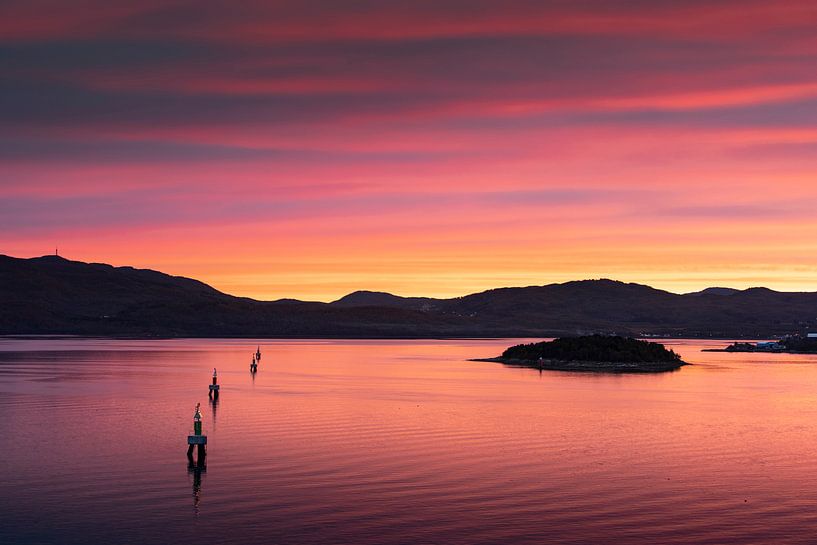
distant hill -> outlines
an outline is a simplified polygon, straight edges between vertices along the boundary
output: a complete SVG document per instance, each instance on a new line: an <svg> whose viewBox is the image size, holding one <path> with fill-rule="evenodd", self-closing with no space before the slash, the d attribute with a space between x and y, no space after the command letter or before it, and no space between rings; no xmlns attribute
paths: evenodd
<svg viewBox="0 0 817 545"><path fill-rule="evenodd" d="M373 306L423 310L431 310L439 307L442 301L438 299L418 297L401 297L385 292L363 291L355 291L329 304L339 307L360 307Z"/></svg>
<svg viewBox="0 0 817 545"><path fill-rule="evenodd" d="M724 287L710 287L698 292L693 292L686 295L719 295L726 296L733 295L740 292L740 290Z"/></svg>
<svg viewBox="0 0 817 545"><path fill-rule="evenodd" d="M598 333L639 334L703 337L759 338L817 328L817 293L783 293L760 287L742 291L716 288L682 296L642 285L603 279L514 288L500 288L453 299L407 298L380 292L358 291L331 303L304 302L292 299L267 302L231 296L193 279L167 275L157 271L71 261L55 256L27 259L0 256L0 334L62 334L134 336L341 337L453 337L466 336L547 337Z"/></svg>
<svg viewBox="0 0 817 545"><path fill-rule="evenodd" d="M70 261L56 256L28 259L0 256L0 334L61 334L159 336L291 336L384 337L405 336L415 331L422 336L430 336L445 330L449 319L400 309L366 308L341 309L322 303L311 303L292 300L265 302L225 294L199 281L167 275L156 271Z"/></svg>

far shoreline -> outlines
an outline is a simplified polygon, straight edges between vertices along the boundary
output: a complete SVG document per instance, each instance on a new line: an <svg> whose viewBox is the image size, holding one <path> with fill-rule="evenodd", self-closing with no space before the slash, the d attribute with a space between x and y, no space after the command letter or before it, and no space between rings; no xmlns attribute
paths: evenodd
<svg viewBox="0 0 817 545"><path fill-rule="evenodd" d="M635 373L658 373L678 371L683 366L692 365L684 361L676 362L609 362L589 361L543 360L542 363L518 359L497 357L493 358L475 358L468 361L501 363L506 365L537 370L562 371L594 373L622 374Z"/></svg>
<svg viewBox="0 0 817 545"><path fill-rule="evenodd" d="M398 335L324 335L320 336L310 335L225 335L218 336L208 335L132 334L56 333L0 333L0 339L45 339L54 338L128 340L216 339L256 339L279 340L287 339L344 340L490 340L513 339L554 339L565 335L561 333L498 335L454 335L450 336ZM705 341L754 340L764 337L720 337L674 336L670 337L634 336L635 339L655 342L684 340ZM721 351L714 349L705 349L705 351Z"/></svg>

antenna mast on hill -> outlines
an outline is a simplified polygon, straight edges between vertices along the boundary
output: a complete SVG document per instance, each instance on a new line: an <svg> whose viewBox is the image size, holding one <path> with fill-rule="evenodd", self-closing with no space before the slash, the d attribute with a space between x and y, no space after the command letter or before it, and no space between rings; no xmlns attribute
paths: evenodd
<svg viewBox="0 0 817 545"><path fill-rule="evenodd" d="M58 247L55 247L55 256L59 256L58 251Z"/></svg>

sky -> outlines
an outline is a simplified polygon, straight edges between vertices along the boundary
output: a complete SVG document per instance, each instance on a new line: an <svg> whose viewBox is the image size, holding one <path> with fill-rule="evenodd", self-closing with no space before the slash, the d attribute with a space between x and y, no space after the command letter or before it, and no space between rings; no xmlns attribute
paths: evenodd
<svg viewBox="0 0 817 545"><path fill-rule="evenodd" d="M817 1L791 0L350 1L218 1L0 0L0 253L26 258L58 251L69 259L143 267L200 279L227 293L264 299L288 297L328 301L358 289L449 298L496 287L534 285L588 278L613 278L679 292L722 286L817 291Z"/></svg>

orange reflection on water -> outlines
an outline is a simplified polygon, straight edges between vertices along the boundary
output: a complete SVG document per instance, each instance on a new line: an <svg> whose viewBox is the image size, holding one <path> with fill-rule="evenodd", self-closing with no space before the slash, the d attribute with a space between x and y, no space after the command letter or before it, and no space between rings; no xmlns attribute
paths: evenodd
<svg viewBox="0 0 817 545"><path fill-rule="evenodd" d="M318 540L366 543L508 541L539 544L543 540L597 542L613 539L629 543L755 543L789 536L784 542L799 543L816 530L817 451L817 359L811 356L705 353L699 349L726 343L676 340L668 343L693 365L661 375L608 375L544 372L466 360L494 355L517 340L396 341L261 341L263 358L254 378L248 367L257 342L238 340L114 341L5 341L0 342L0 433L17 438L4 455L12 471L0 481L0 498L9 498L10 486L26 483L25 491L0 505L20 528L37 511L56 529L70 516L84 537L104 534L104 514L134 536L151 538L146 519L177 543L206 536L229 543L273 540L302 543ZM222 388L218 406L204 404L204 431L208 436L207 479L193 482L198 520L192 531L178 518L190 512L190 485L182 468L192 406L206 399L213 367L217 367ZM45 436L65 444L60 457L32 455ZM126 481L130 493L124 496L107 485ZM126 431L132 442L109 441Z"/></svg>

